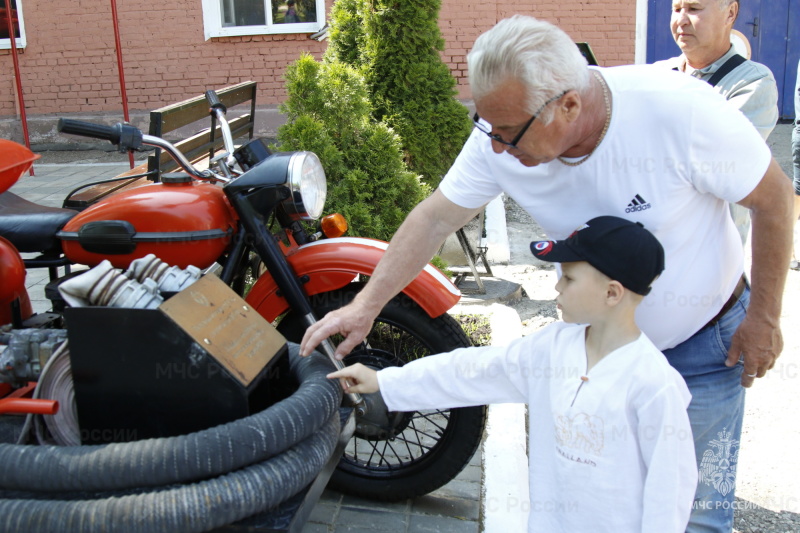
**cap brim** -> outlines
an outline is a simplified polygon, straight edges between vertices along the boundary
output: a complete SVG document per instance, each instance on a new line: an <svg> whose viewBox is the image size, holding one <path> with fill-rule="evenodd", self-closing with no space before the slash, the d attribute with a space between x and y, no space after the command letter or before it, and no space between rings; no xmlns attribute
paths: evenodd
<svg viewBox="0 0 800 533"><path fill-rule="evenodd" d="M541 260L549 262L571 262L584 261L585 259L569 247L565 241L535 241L530 244L530 249L534 256Z"/></svg>

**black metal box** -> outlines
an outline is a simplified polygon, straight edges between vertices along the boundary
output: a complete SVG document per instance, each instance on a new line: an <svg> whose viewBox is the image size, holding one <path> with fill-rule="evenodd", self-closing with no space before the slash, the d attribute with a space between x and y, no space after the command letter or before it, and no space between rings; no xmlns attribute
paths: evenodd
<svg viewBox="0 0 800 533"><path fill-rule="evenodd" d="M285 341L276 330L218 279L206 276L154 310L95 307L66 309L71 366L82 444L91 444L128 441L185 434L241 418L267 407L269 400L269 382L266 378L275 363L286 350Z"/></svg>

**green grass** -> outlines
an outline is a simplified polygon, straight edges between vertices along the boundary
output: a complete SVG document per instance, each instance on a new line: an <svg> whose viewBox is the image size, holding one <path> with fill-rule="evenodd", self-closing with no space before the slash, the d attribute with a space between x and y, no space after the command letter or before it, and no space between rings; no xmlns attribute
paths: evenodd
<svg viewBox="0 0 800 533"><path fill-rule="evenodd" d="M459 323L474 346L488 346L491 342L491 332L490 323L488 317L483 315L457 314L453 316Z"/></svg>

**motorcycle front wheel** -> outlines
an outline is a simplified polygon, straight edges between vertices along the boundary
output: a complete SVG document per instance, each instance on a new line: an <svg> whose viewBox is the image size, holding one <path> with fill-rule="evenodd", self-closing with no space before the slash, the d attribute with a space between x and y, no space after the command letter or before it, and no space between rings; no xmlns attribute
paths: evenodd
<svg viewBox="0 0 800 533"><path fill-rule="evenodd" d="M388 424L379 427L364 420L356 420L357 428L329 482L329 488L372 500L395 501L427 494L448 483L466 467L481 442L486 420L486 406L420 411L409 413L390 413ZM447 314L432 318L407 296L400 294L388 303L377 318L365 342L344 359L347 365L359 362L376 369L403 365L415 359L468 346L470 342L456 320ZM354 283L344 289L316 295L311 298L311 303L318 318L351 302L363 284ZM301 318L290 313L280 322L278 329L289 341L300 342L305 326Z"/></svg>

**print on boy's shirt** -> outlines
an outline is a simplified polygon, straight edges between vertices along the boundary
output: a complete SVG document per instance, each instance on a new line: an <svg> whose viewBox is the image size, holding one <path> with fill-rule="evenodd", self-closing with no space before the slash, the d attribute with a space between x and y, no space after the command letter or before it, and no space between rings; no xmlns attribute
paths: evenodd
<svg viewBox="0 0 800 533"><path fill-rule="evenodd" d="M597 463L589 459L587 459L577 456L565 451L557 445L555 450L563 457L568 460L589 466L596 467Z"/></svg>
<svg viewBox="0 0 800 533"><path fill-rule="evenodd" d="M555 437L559 446L595 455L601 455L604 447L604 421L600 417L581 412L571 417L567 415L556 415Z"/></svg>

